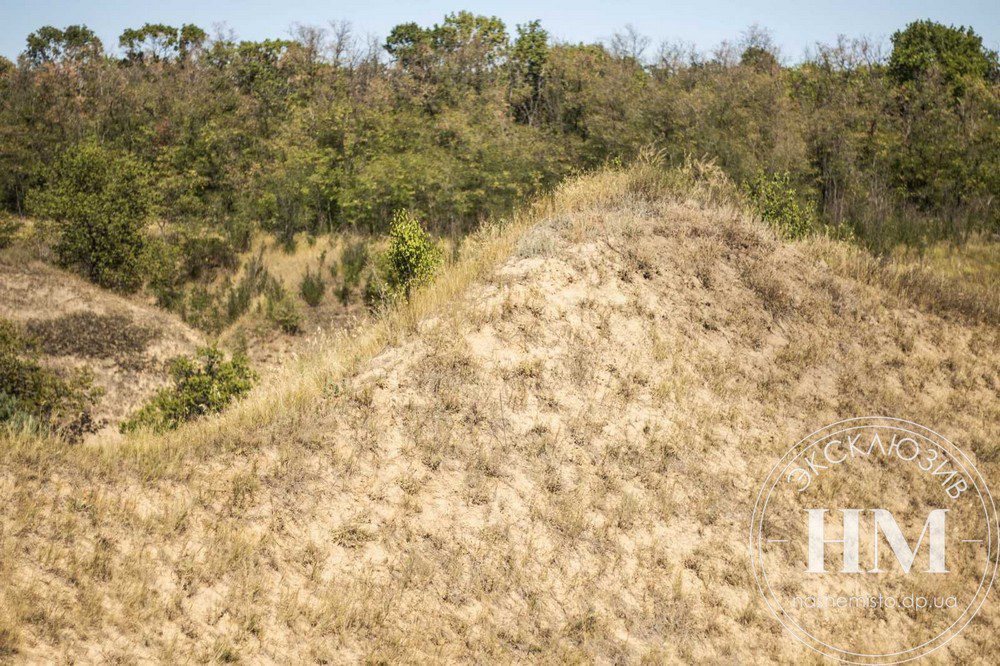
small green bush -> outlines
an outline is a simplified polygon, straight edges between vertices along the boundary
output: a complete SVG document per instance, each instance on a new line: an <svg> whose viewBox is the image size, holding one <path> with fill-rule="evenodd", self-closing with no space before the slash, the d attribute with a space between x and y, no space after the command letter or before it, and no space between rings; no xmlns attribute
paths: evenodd
<svg viewBox="0 0 1000 666"><path fill-rule="evenodd" d="M3 249L11 245L21 225L17 219L0 212L0 249Z"/></svg>
<svg viewBox="0 0 1000 666"><path fill-rule="evenodd" d="M226 300L226 311L227 323L234 322L249 310L254 299L262 293L273 283L274 279L264 265L262 252L246 261L244 266L243 273L238 281L228 289Z"/></svg>
<svg viewBox="0 0 1000 666"><path fill-rule="evenodd" d="M390 245L384 257L386 269L386 278L390 292L394 295L400 294L409 299L412 289L430 280L442 260L440 248L436 246L430 236L421 226L418 220L409 211L398 211L394 216L390 231Z"/></svg>
<svg viewBox="0 0 1000 666"><path fill-rule="evenodd" d="M276 288L269 290L266 299L266 310L268 318L287 334L295 335L302 331L302 314L298 306L279 284Z"/></svg>
<svg viewBox="0 0 1000 666"><path fill-rule="evenodd" d="M58 236L55 248L61 264L80 268L90 280L103 287L129 292L140 287L145 276L143 264L145 241L144 225L151 203L147 172L141 164L131 156L108 149L93 141L86 141L66 150L47 173L45 185L28 193L27 206L32 214L55 221Z"/></svg>
<svg viewBox="0 0 1000 666"><path fill-rule="evenodd" d="M119 426L123 434L140 429L148 429L154 432L162 432L176 428L185 422L206 414L219 412L236 399L246 394L252 387L257 378L244 355L235 355L227 361L222 352L214 348L202 348L195 357L178 357L171 364L170 373L173 385L161 390L129 419Z"/></svg>
<svg viewBox="0 0 1000 666"><path fill-rule="evenodd" d="M318 271L314 273L308 268L300 284L300 293L304 301L311 307L317 307L322 301L325 291L326 286L321 275Z"/></svg>
<svg viewBox="0 0 1000 666"><path fill-rule="evenodd" d="M387 304L391 299L392 295L384 279L379 271L374 268L368 272L362 291L362 298L364 303L370 310L375 311Z"/></svg>
<svg viewBox="0 0 1000 666"><path fill-rule="evenodd" d="M102 392L92 386L92 375L86 371L80 371L65 377L39 364L38 343L10 321L0 319L0 425L24 425L33 423L74 436L88 430L91 424L89 410Z"/></svg>
<svg viewBox="0 0 1000 666"><path fill-rule="evenodd" d="M813 229L813 219L811 213L800 204L797 193L788 173L779 173L767 174L762 172L744 184L743 190L753 209L764 221L773 226L786 238L797 239L805 236Z"/></svg>
<svg viewBox="0 0 1000 666"><path fill-rule="evenodd" d="M368 249L364 241L358 241L345 246L342 251L340 260L342 268L343 279L345 284L352 288L356 287L360 282L361 275L368 261ZM335 265L331 265L331 276L337 277L333 272Z"/></svg>

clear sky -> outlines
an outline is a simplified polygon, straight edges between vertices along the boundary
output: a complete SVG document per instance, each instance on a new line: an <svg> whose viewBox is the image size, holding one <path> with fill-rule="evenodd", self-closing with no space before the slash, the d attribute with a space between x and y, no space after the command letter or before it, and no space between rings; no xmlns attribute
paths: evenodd
<svg viewBox="0 0 1000 666"><path fill-rule="evenodd" d="M147 22L172 24L195 23L212 33L215 24L224 24L242 38L286 37L292 23L324 25L331 20L349 20L358 32L384 37L395 24L412 20L424 25L438 22L446 13L463 9L501 17L512 32L514 24L538 18L554 37L570 41L601 41L630 23L657 44L664 40L691 42L705 50L734 37L754 23L770 29L785 55L794 60L817 41L830 42L839 34L887 39L891 33L913 19L930 18L944 23L971 25L991 49L1000 46L1000 0L822 0L745 0L737 3L714 0L637 0L608 2L597 0L546 2L519 0L455 1L313 0L180 0L148 1L0 0L0 54L13 59L23 50L26 35L41 26L84 23L96 32L107 48L117 47L117 37L125 27L137 27Z"/></svg>

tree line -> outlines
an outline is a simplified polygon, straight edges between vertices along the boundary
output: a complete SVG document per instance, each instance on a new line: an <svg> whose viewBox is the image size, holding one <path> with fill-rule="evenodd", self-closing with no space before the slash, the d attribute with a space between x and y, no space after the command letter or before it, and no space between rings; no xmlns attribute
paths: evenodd
<svg viewBox="0 0 1000 666"><path fill-rule="evenodd" d="M87 26L43 27L30 34L16 63L0 58L0 205L10 213L64 221L55 244L59 258L103 285L127 291L148 283L165 304L207 268L233 266L259 229L291 245L299 233L317 234L344 229L384 233L398 211L410 211L437 233L463 233L573 173L628 159L651 145L673 163L691 156L712 159L748 191L779 191L794 199L797 223L853 237L875 251L1000 232L994 197L1000 189L1000 70L996 56L972 29L919 20L893 34L890 49L858 38L818 46L800 62L785 64L767 32L755 29L709 53L669 43L651 55L647 39L632 28L603 44L555 42L537 21L509 28L496 18L458 11L432 26L402 23L382 43L358 38L345 23L324 28L297 26L289 38L245 42L224 34L210 36L198 26L150 24L125 30L112 54Z"/></svg>

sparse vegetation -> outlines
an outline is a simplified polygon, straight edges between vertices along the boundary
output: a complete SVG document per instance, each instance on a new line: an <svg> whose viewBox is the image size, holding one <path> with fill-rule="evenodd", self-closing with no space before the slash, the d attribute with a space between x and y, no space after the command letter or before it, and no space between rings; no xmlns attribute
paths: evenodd
<svg viewBox="0 0 1000 666"><path fill-rule="evenodd" d="M322 302L326 288L326 284L318 270L314 272L308 267L300 283L300 294L305 302L311 307L316 307Z"/></svg>
<svg viewBox="0 0 1000 666"><path fill-rule="evenodd" d="M73 439L91 426L89 408L100 394L93 386L90 374L82 370L65 377L39 363L38 342L10 321L0 318L0 424L18 429L30 428L44 430L50 427Z"/></svg>
<svg viewBox="0 0 1000 666"><path fill-rule="evenodd" d="M561 42L534 20L510 29L498 18L459 11L431 25L398 23L381 43L355 36L346 24L296 25L282 39L243 40L190 25L147 24L124 30L114 51L84 25L38 28L15 63L0 57L0 645L0 655L28 662L191 663L805 663L817 658L796 642L779 638L745 563L745 533L760 476L805 431L849 414L894 413L933 425L967 447L987 478L1000 472L995 423L1000 422L1000 208L1000 66L975 30L922 20L903 27L886 44L842 37L797 59L786 56L758 26L709 52L670 43L656 49L632 26L600 43ZM944 662L969 663L996 651L1000 606L984 604L978 621L937 653ZM869 614L870 630L908 636L923 628L921 613ZM100 393L87 367L109 388L106 412L92 417Z"/></svg>
<svg viewBox="0 0 1000 666"><path fill-rule="evenodd" d="M745 521L730 518L750 513L758 479L808 425L872 405L938 423L970 447L988 475L998 464L990 426L999 415L994 388L998 350L996 326L974 315L947 318L925 310L914 283L884 290L874 273L880 262L862 250L817 234L791 246L731 204L734 188L717 170L694 165L681 174L641 164L574 179L534 209L477 233L457 260L441 267L437 278L357 335L345 336L273 381L264 382L231 409L155 437L138 431L122 441L87 448L12 438L0 447L5 469L19 484L5 486L4 519L23 527L3 571L7 607L26 610L9 621L24 657L60 651L69 657L117 650L151 661L220 658L248 661L350 661L361 652L392 662L431 652L455 661L558 660L752 663L762 655L782 664L811 659L800 643L782 638L753 596L754 582L745 564ZM978 655L991 634L965 632L947 646L947 656ZM543 259L517 253L527 229L552 235ZM873 619L883 631L914 632L918 616ZM172 621L191 629L178 640L161 632ZM941 395L978 409L943 411ZM655 267L646 278L635 273L636 255ZM986 604L982 618L989 627L999 611ZM514 603L537 597L554 603ZM267 632L262 642L246 626Z"/></svg>
<svg viewBox="0 0 1000 666"><path fill-rule="evenodd" d="M246 357L237 355L227 360L222 352L213 348L203 348L194 358L180 357L172 362L170 370L172 385L158 392L152 400L121 425L121 430L126 433L144 428L156 433L175 429L185 422L205 415L219 412L232 402L248 392L256 379L256 374L250 367Z"/></svg>

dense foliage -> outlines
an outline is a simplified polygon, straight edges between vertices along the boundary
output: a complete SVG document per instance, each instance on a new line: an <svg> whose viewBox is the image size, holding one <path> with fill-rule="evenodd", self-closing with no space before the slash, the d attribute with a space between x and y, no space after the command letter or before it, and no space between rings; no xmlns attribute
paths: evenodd
<svg viewBox="0 0 1000 666"><path fill-rule="evenodd" d="M256 379L256 375L250 368L246 358L238 355L227 361L221 352L213 348L200 349L195 358L179 357L172 362L170 370L173 385L160 390L153 399L120 426L124 433L144 428L157 433L176 428L184 422L202 415L219 412L231 402L248 392Z"/></svg>
<svg viewBox="0 0 1000 666"><path fill-rule="evenodd" d="M144 226L150 203L143 166L128 155L120 155L89 141L70 146L45 174L46 186L29 191L27 202L29 210L39 217L54 221L57 225L55 249L62 264L79 267L91 280L104 287L131 292L141 285L143 276L142 258L145 246Z"/></svg>
<svg viewBox="0 0 1000 666"><path fill-rule="evenodd" d="M816 224L844 229L877 251L1000 230L995 195L1000 189L1000 100L997 57L972 30L919 21L894 34L888 56L871 42L844 39L817 48L799 64L785 64L766 32L751 28L739 41L706 54L666 43L654 57L644 38L632 29L602 45L555 42L537 21L516 27L513 36L499 19L459 12L430 27L407 23L396 26L382 45L361 42L341 23L326 30L299 26L291 39L254 42L209 35L196 26L147 25L125 31L113 56L85 26L45 27L31 34L18 62L0 61L0 202L10 212L28 211L60 222L59 256L101 284L132 290L143 275L160 301L194 321L223 321L226 295L212 303L187 285L215 268L232 272L258 229L272 232L290 248L298 235L345 229L383 234L399 210L410 210L435 234L463 232L573 172L632 157L650 144L676 163L690 155L710 157L747 191L775 177L803 210L815 210ZM354 273L336 291L343 300L359 287ZM277 316L291 312L278 297L271 298Z"/></svg>

